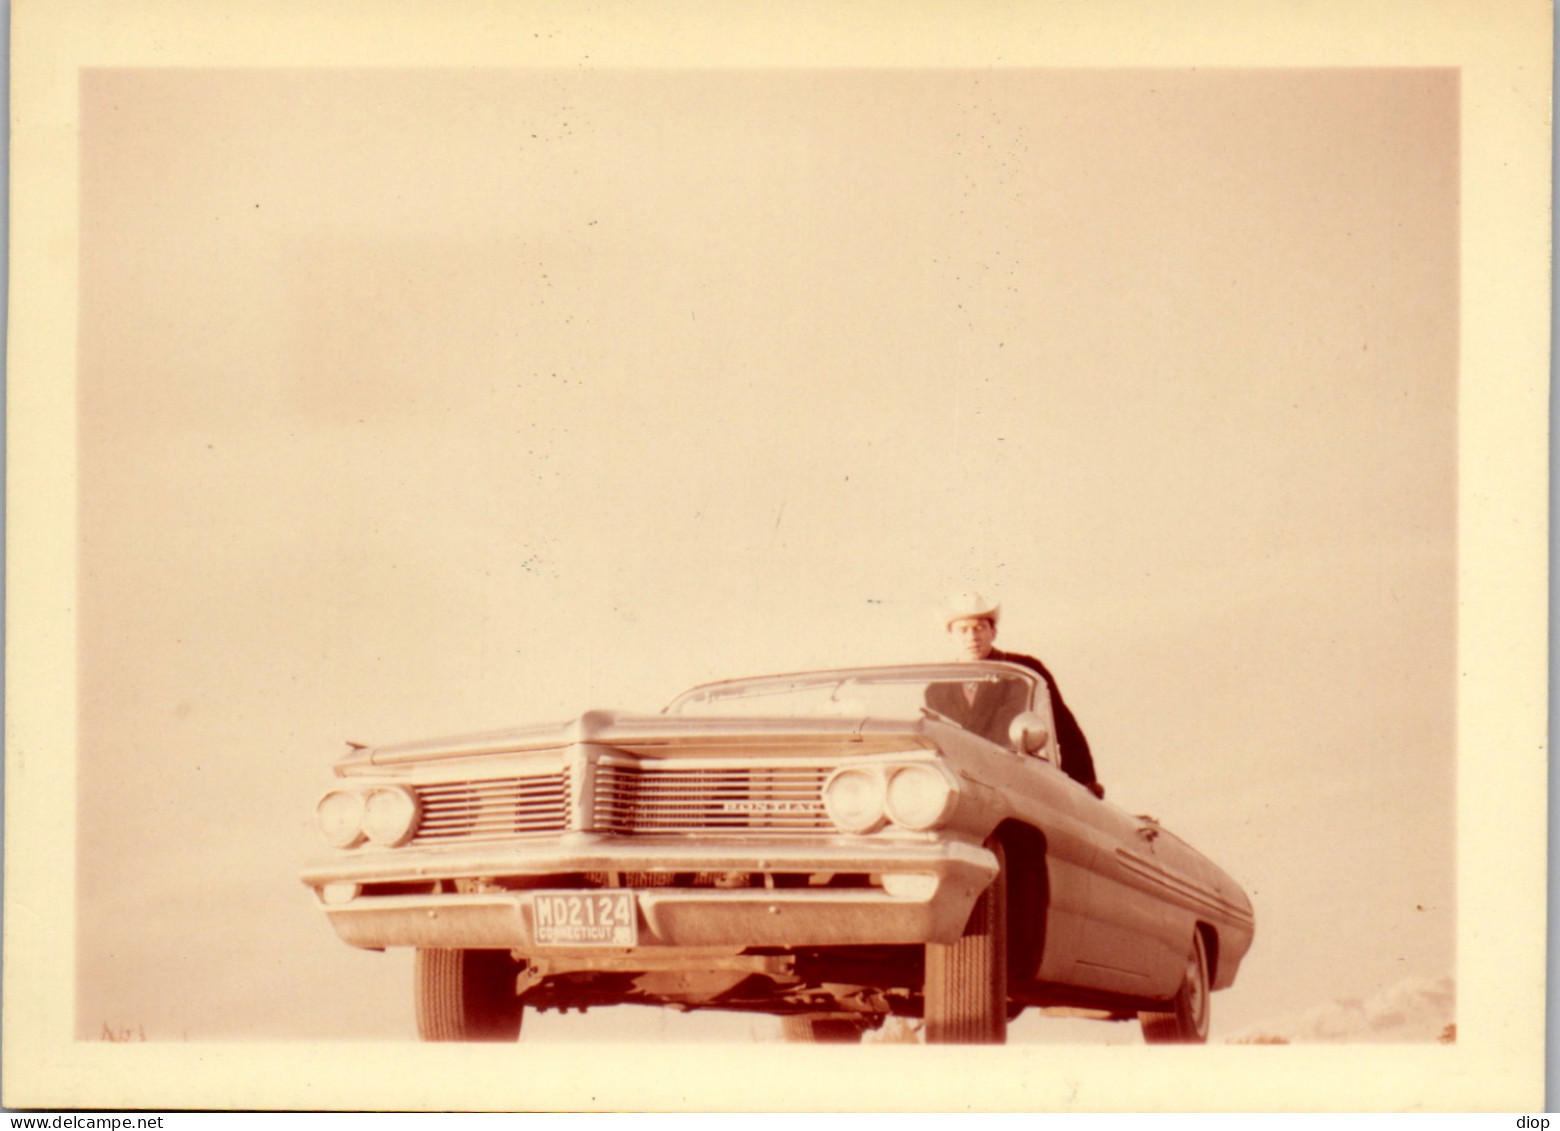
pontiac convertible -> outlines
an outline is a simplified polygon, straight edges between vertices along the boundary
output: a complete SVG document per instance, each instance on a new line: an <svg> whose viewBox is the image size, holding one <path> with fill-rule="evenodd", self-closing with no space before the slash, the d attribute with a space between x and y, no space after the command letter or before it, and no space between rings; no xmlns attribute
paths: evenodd
<svg viewBox="0 0 1560 1131"><path fill-rule="evenodd" d="M515 1040L525 1008L566 1010L625 1004L777 1014L789 1040L856 1041L892 1016L920 1019L927 1043L1003 1043L1009 1021L1028 1007L1060 1008L1112 1020L1138 1019L1147 1042L1205 1042L1211 992L1231 985L1254 936L1252 905L1232 878L1151 818L1125 814L1061 772L1048 692L1029 669L989 662L866 668L750 678L695 687L653 716L590 711L571 722L433 741L355 748L335 766L336 783L317 805L318 824L333 853L302 877L341 940L361 949L414 948L416 1025L423 1040ZM974 734L931 706L940 691L996 682L1013 711L999 733Z"/></svg>

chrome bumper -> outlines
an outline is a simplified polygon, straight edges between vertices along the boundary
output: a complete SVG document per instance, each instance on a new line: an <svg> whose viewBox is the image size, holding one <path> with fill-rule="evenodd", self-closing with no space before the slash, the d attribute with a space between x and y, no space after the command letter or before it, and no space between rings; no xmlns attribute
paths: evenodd
<svg viewBox="0 0 1560 1131"><path fill-rule="evenodd" d="M826 872L919 877L914 894L893 895L883 888L636 888L639 947L792 947L951 942L958 938L976 899L997 873L996 857L983 848L957 841L869 845L865 842L752 845L718 840L663 844L577 834L546 843L453 850L393 850L355 859L348 857L309 870L303 877L340 938L357 947L505 948L540 953L566 953L580 948L539 947L536 941L533 890L405 895L363 895L327 903L319 894L323 886L480 877L535 877L584 872Z"/></svg>

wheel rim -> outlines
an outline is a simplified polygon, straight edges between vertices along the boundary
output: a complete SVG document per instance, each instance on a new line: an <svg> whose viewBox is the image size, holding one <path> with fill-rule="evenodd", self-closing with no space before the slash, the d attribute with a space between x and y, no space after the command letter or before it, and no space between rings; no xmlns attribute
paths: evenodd
<svg viewBox="0 0 1560 1131"><path fill-rule="evenodd" d="M1189 958L1186 975L1187 997L1187 1011L1194 1031L1199 1035L1205 1035L1208 1027L1208 1014L1209 994L1207 970L1204 946L1200 933L1195 939L1192 953Z"/></svg>

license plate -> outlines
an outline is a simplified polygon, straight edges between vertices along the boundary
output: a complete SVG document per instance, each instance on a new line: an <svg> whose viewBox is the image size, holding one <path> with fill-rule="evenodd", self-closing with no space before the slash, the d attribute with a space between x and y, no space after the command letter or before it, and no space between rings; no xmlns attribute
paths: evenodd
<svg viewBox="0 0 1560 1131"><path fill-rule="evenodd" d="M637 907L631 891L608 892L537 892L532 902L537 945L545 946L637 946Z"/></svg>

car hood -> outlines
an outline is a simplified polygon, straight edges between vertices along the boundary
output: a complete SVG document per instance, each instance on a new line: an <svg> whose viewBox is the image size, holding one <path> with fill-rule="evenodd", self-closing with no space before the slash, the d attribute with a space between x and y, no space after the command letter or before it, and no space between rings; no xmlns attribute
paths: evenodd
<svg viewBox="0 0 1560 1131"><path fill-rule="evenodd" d="M385 766L434 760L493 756L558 749L581 743L609 746L648 756L698 752L802 754L829 752L858 755L934 746L921 719L745 717L690 717L658 714L646 715L597 710L586 712L574 720L370 747L351 757L351 763Z"/></svg>

